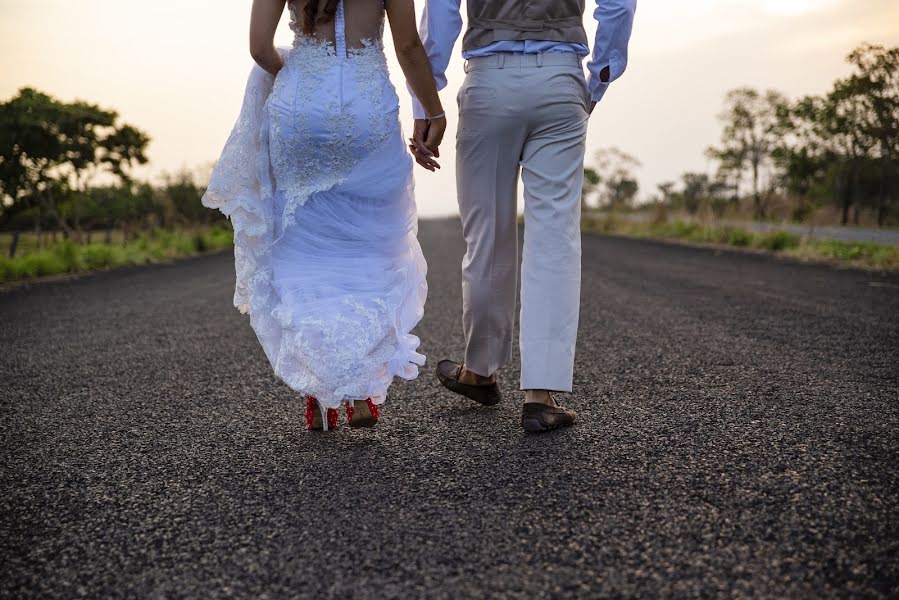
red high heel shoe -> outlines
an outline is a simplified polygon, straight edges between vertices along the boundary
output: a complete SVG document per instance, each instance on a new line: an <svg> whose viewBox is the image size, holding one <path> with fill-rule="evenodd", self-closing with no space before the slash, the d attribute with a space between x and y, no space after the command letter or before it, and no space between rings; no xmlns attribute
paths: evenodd
<svg viewBox="0 0 899 600"><path fill-rule="evenodd" d="M306 422L306 430L324 430L321 412L317 400L311 396L306 396L305 418ZM329 408L326 412L328 429L336 429L338 425L338 410Z"/></svg>
<svg viewBox="0 0 899 600"><path fill-rule="evenodd" d="M363 401L357 400L352 402L346 401L346 410L348 423L349 427L355 428L366 427L373 427L378 421L380 417L379 407L373 403L370 398Z"/></svg>

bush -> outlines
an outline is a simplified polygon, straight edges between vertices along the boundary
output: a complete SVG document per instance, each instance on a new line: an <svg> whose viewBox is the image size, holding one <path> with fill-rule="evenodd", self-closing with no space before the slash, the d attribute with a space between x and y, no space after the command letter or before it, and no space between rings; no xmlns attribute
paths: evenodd
<svg viewBox="0 0 899 600"><path fill-rule="evenodd" d="M700 228L698 224L681 221L676 221L669 223L660 223L649 227L653 236L681 239L689 239L694 236Z"/></svg>
<svg viewBox="0 0 899 600"><path fill-rule="evenodd" d="M233 243L233 233L231 229L227 228L214 228L206 235L206 242L210 250L216 250L230 247Z"/></svg>
<svg viewBox="0 0 899 600"><path fill-rule="evenodd" d="M194 242L194 237L188 234L179 232L171 234L169 244L173 251L172 256L189 255L197 252Z"/></svg>
<svg viewBox="0 0 899 600"><path fill-rule="evenodd" d="M727 230L726 243L733 246L742 247L747 247L753 244L754 238L752 233L740 228L732 228Z"/></svg>
<svg viewBox="0 0 899 600"><path fill-rule="evenodd" d="M60 257L49 251L41 251L36 253L24 256L20 259L10 259L13 265L12 274L14 280L18 280L49 275L66 272L66 264Z"/></svg>
<svg viewBox="0 0 899 600"><path fill-rule="evenodd" d="M127 260L127 253L120 246L92 244L82 248L82 258L87 269L100 269L105 268L119 264L124 264Z"/></svg>
<svg viewBox="0 0 899 600"><path fill-rule="evenodd" d="M59 260L63 266L62 272L76 272L83 269L83 263L80 248L69 241L63 241L53 247L52 252Z"/></svg>
<svg viewBox="0 0 899 600"><path fill-rule="evenodd" d="M205 235L202 233L195 233L193 237L193 245L194 249L198 252L204 252L208 250L208 244Z"/></svg>
<svg viewBox="0 0 899 600"><path fill-rule="evenodd" d="M801 240L800 236L783 231L776 231L770 233L764 234L757 238L757 246L774 252L778 252L799 247Z"/></svg>
<svg viewBox="0 0 899 600"><path fill-rule="evenodd" d="M698 223L692 222L676 221L667 226L669 236L680 239L695 239L702 236L701 227Z"/></svg>

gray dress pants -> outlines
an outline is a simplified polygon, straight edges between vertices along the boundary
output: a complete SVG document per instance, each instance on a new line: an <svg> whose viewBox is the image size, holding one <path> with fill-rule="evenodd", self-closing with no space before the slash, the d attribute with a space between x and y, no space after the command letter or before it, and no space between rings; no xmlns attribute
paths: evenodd
<svg viewBox="0 0 899 600"><path fill-rule="evenodd" d="M586 131L590 98L580 59L573 53L560 52L540 54L507 53L472 59L466 65L466 78L458 94L459 118L457 138L457 184L459 204L467 250L463 261L463 324L466 341L465 366L477 374L488 376L511 361L518 268L517 184L520 176L524 186L525 220L521 280L520 348L521 354L521 388L571 391L579 311L581 255L580 210Z"/></svg>

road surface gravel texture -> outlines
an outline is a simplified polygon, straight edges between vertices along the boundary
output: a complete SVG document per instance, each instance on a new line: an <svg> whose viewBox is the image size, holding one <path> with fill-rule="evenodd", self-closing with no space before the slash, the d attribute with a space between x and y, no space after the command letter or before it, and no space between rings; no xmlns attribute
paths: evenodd
<svg viewBox="0 0 899 600"><path fill-rule="evenodd" d="M418 334L430 362L417 381L396 383L382 421L375 429L306 433L301 399L273 376L246 318L232 308L233 262L229 253L16 288L0 293L0 431L2 435L0 531L0 598L307 598L897 597L899 587L899 276L795 263L758 255L592 235L584 236L582 307L574 393L562 399L580 414L576 427L543 435L525 435L519 426L518 357L500 378L504 400L495 408L481 408L442 389L431 371L440 358L462 356L460 262L464 248L458 223L423 221L420 235L429 264L429 301Z"/></svg>

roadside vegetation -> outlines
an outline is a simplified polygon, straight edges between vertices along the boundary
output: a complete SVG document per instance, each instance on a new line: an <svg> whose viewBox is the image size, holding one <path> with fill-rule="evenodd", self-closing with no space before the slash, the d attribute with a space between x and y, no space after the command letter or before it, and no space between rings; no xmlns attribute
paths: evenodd
<svg viewBox="0 0 899 600"><path fill-rule="evenodd" d="M121 244L110 244L99 242L77 244L67 240L63 240L44 248L24 253L14 258L0 257L0 283L5 283L52 275L80 273L122 266L149 264L168 261L182 257L229 248L232 244L232 233L229 227L222 225L193 231L168 231L162 230L144 233Z"/></svg>
<svg viewBox="0 0 899 600"><path fill-rule="evenodd" d="M200 201L207 174L186 171L161 176L154 182L137 181L132 175L134 169L148 162L145 153L151 138L134 126L121 122L116 112L82 101L64 102L28 87L0 106L0 284L51 275L77 273L120 266L153 263L229 247L233 241L229 222L217 212L203 208Z"/></svg>
<svg viewBox="0 0 899 600"><path fill-rule="evenodd" d="M613 214L587 213L582 220L583 230L632 237L661 239L696 244L707 244L775 253L803 260L819 261L875 270L899 270L899 246L895 246L868 242L851 242L832 240L811 239L786 231L752 232L739 227L682 220L659 222L643 222L623 219Z"/></svg>
<svg viewBox="0 0 899 600"><path fill-rule="evenodd" d="M847 77L836 80L827 94L791 99L776 90L737 89L727 92L719 118L721 130L719 143L706 149L710 172L686 172L678 180L661 183L654 192L641 195L636 171L641 165L638 159L616 148L599 150L593 164L585 169L583 208L599 208L619 211L644 206L729 219L883 227L899 227L899 49L863 44L846 57L852 69Z"/></svg>
<svg viewBox="0 0 899 600"><path fill-rule="evenodd" d="M836 80L827 94L791 99L776 90L734 89L725 96L719 142L705 151L711 167L709 172L687 172L677 181L661 183L653 194L641 196L637 177L640 160L616 148L601 149L585 172L582 205L585 229L617 234L715 244L780 253L806 259L834 261L869 268L898 269L897 247L875 243L808 239L789 231L777 231L778 224L791 224L899 228L899 49L863 43L846 57L852 69L846 77ZM753 222L768 222L770 231L758 232Z"/></svg>

